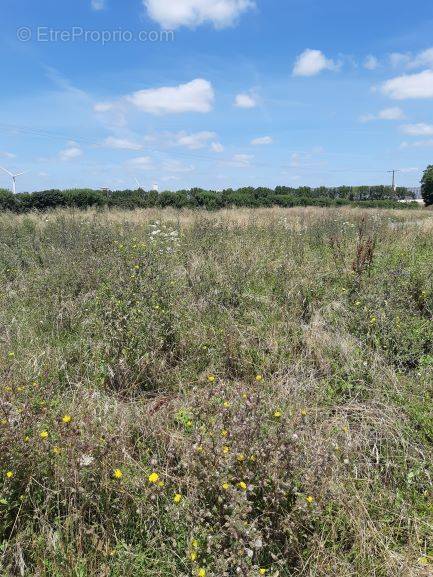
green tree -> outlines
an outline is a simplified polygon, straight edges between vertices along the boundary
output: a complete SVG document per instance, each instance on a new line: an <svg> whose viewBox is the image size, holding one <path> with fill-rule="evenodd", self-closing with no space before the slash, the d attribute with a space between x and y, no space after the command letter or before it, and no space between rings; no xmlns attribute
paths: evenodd
<svg viewBox="0 0 433 577"><path fill-rule="evenodd" d="M427 207L428 206L433 204L433 165L429 165L424 172L421 182L422 187L421 188L422 197Z"/></svg>

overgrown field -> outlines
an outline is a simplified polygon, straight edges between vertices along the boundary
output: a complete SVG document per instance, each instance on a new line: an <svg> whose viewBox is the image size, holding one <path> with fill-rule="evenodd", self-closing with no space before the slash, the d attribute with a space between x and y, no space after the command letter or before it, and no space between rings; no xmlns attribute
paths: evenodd
<svg viewBox="0 0 433 577"><path fill-rule="evenodd" d="M293 577L409 577L433 575L433 214L425 211L378 212L355 209L257 209L213 213L162 211L59 213L44 215L0 215L0 575L30 577Z"/></svg>

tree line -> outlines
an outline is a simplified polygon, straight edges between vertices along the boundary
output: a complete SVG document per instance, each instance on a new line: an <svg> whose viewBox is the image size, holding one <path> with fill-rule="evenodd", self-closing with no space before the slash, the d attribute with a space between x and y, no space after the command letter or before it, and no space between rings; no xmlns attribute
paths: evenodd
<svg viewBox="0 0 433 577"><path fill-rule="evenodd" d="M202 208L210 210L232 207L262 207L279 206L283 207L306 206L321 206L326 207L350 205L369 207L402 208L398 200L412 198L414 194L402 186L394 190L391 186L378 186L304 187L294 188L280 185L274 189L263 187L248 187L218 191L196 188L181 190L175 192L167 191L162 192L139 190L112 190L76 189L62 190L54 189L13 195L9 190L0 189L0 210L21 213L37 210L42 211L62 207L69 207L85 209L91 207L114 207L127 209L157 207L192 208Z"/></svg>

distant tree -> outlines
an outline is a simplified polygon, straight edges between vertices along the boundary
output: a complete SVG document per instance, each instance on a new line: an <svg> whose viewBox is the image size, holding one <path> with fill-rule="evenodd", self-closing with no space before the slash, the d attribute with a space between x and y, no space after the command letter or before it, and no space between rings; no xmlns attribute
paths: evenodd
<svg viewBox="0 0 433 577"><path fill-rule="evenodd" d="M428 206L433 204L433 165L429 165L424 172L421 182L421 191L422 197L427 207Z"/></svg>
<svg viewBox="0 0 433 577"><path fill-rule="evenodd" d="M17 205L16 197L12 194L12 192L6 189L0 189L0 210L11 210L11 211L16 209Z"/></svg>

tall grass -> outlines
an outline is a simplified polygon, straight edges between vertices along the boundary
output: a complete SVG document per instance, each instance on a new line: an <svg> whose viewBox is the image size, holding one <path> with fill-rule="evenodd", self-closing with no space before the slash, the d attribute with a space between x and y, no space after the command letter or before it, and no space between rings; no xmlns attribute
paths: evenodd
<svg viewBox="0 0 433 577"><path fill-rule="evenodd" d="M431 575L433 564L433 353L432 214L419 211L373 212L349 209L258 209L205 214L185 211L86 212L61 211L45 215L0 216L0 371L0 567L2 576L66 577L205 576L407 577Z"/></svg>

